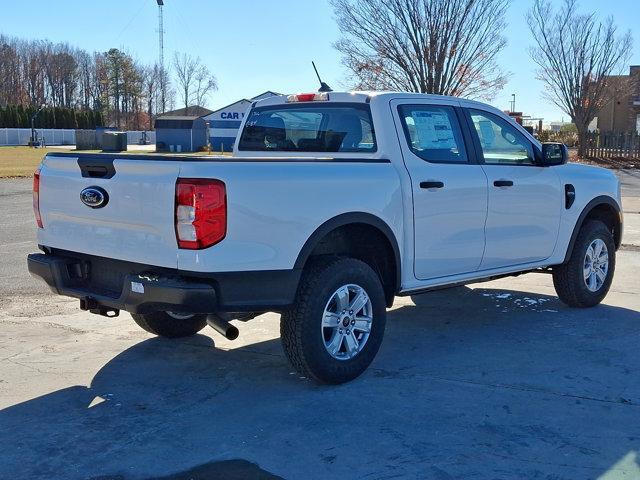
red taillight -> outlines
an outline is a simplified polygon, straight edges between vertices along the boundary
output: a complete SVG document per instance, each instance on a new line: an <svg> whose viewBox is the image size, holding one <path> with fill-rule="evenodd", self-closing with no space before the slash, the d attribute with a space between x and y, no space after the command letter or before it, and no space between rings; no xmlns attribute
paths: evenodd
<svg viewBox="0 0 640 480"><path fill-rule="evenodd" d="M36 221L38 228L43 228L43 224L40 212L39 205L40 180L40 167L34 172L33 183L33 208L35 216Z"/></svg>
<svg viewBox="0 0 640 480"><path fill-rule="evenodd" d="M328 101L329 99L328 93L324 92L318 93L303 93L292 95L287 96L287 102L293 103L298 102L324 101Z"/></svg>
<svg viewBox="0 0 640 480"><path fill-rule="evenodd" d="M219 180L205 179L178 179L176 183L175 210L175 226L176 236L179 248L186 249L201 249L209 247L221 241L225 237L227 224L226 191L225 184Z"/></svg>

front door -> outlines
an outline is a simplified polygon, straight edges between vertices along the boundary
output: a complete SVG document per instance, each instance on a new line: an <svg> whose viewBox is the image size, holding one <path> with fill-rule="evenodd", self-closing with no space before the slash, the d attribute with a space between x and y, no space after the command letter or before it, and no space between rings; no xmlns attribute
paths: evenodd
<svg viewBox="0 0 640 480"><path fill-rule="evenodd" d="M474 163L470 136L461 127L464 118L456 100L422 100L408 99L392 101L391 105L403 156L412 184L414 224L414 268L416 278L423 280L477 271L480 265L484 248L484 227L487 211L487 180L481 166Z"/></svg>
<svg viewBox="0 0 640 480"><path fill-rule="evenodd" d="M485 252L480 269L485 270L541 261L552 255L558 234L563 197L561 182L553 167L543 167L536 164L533 143L510 121L490 112L469 108L467 120L470 124L477 150L482 152L483 168L488 180L488 213L485 232L486 240Z"/></svg>

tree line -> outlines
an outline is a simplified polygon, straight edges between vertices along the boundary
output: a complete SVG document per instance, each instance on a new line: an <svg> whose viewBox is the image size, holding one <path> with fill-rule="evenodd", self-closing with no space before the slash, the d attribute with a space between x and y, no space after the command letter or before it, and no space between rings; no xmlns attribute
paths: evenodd
<svg viewBox="0 0 640 480"><path fill-rule="evenodd" d="M17 105L18 106L10 105L6 107L0 107L0 128L31 128L31 119L36 112L38 113L34 120L34 128L43 128L82 129L93 129L104 125L104 119L101 110L77 110L72 108L60 107L47 107L40 109L36 107Z"/></svg>
<svg viewBox="0 0 640 480"><path fill-rule="evenodd" d="M216 80L200 59L176 53L172 67L177 73L175 83L171 78L171 69L162 68L157 64L147 65L136 60L128 53L116 48L103 52L88 52L65 43L54 43L42 40L25 40L0 34L0 125L7 127L30 126L31 114L42 107L35 125L48 128L88 128L103 125L124 129L142 130L152 129L155 115L175 108L177 102L186 108L194 101L205 103L209 94L217 88Z"/></svg>

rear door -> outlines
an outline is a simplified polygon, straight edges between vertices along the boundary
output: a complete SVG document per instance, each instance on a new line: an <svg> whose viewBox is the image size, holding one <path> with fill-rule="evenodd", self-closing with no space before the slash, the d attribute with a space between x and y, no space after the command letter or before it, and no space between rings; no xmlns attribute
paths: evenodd
<svg viewBox="0 0 640 480"><path fill-rule="evenodd" d="M414 266L416 279L429 279L477 271L480 265L484 248L484 226L487 213L487 180L481 166L475 163L469 132L461 127L464 118L456 100L408 100L392 100L391 105L404 161L411 179L414 215Z"/></svg>
<svg viewBox="0 0 640 480"><path fill-rule="evenodd" d="M145 264L176 268L178 251L174 223L175 184L180 169L178 161L124 156L117 157L100 155L75 157L66 155L48 155L45 159L41 170L40 191L40 209L43 219L44 228L38 231L38 242L45 246ZM88 187L99 187L109 199L99 208L92 208L81 201L81 192Z"/></svg>
<svg viewBox="0 0 640 480"><path fill-rule="evenodd" d="M486 247L481 270L505 267L544 260L552 254L557 238L563 198L562 184L553 168L538 166L535 157L534 145L512 122L493 113L478 109L469 109L467 119L483 164L483 168L488 179L488 213L486 225Z"/></svg>

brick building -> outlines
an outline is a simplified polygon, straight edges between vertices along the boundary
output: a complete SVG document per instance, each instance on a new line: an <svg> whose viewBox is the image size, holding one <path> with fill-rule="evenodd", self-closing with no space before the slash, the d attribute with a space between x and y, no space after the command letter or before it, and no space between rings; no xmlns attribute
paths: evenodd
<svg viewBox="0 0 640 480"><path fill-rule="evenodd" d="M607 86L607 96L610 100L601 108L597 115L597 127L600 132L607 133L619 133L636 132L640 134L640 66L631 66L629 75L615 76L608 77Z"/></svg>

